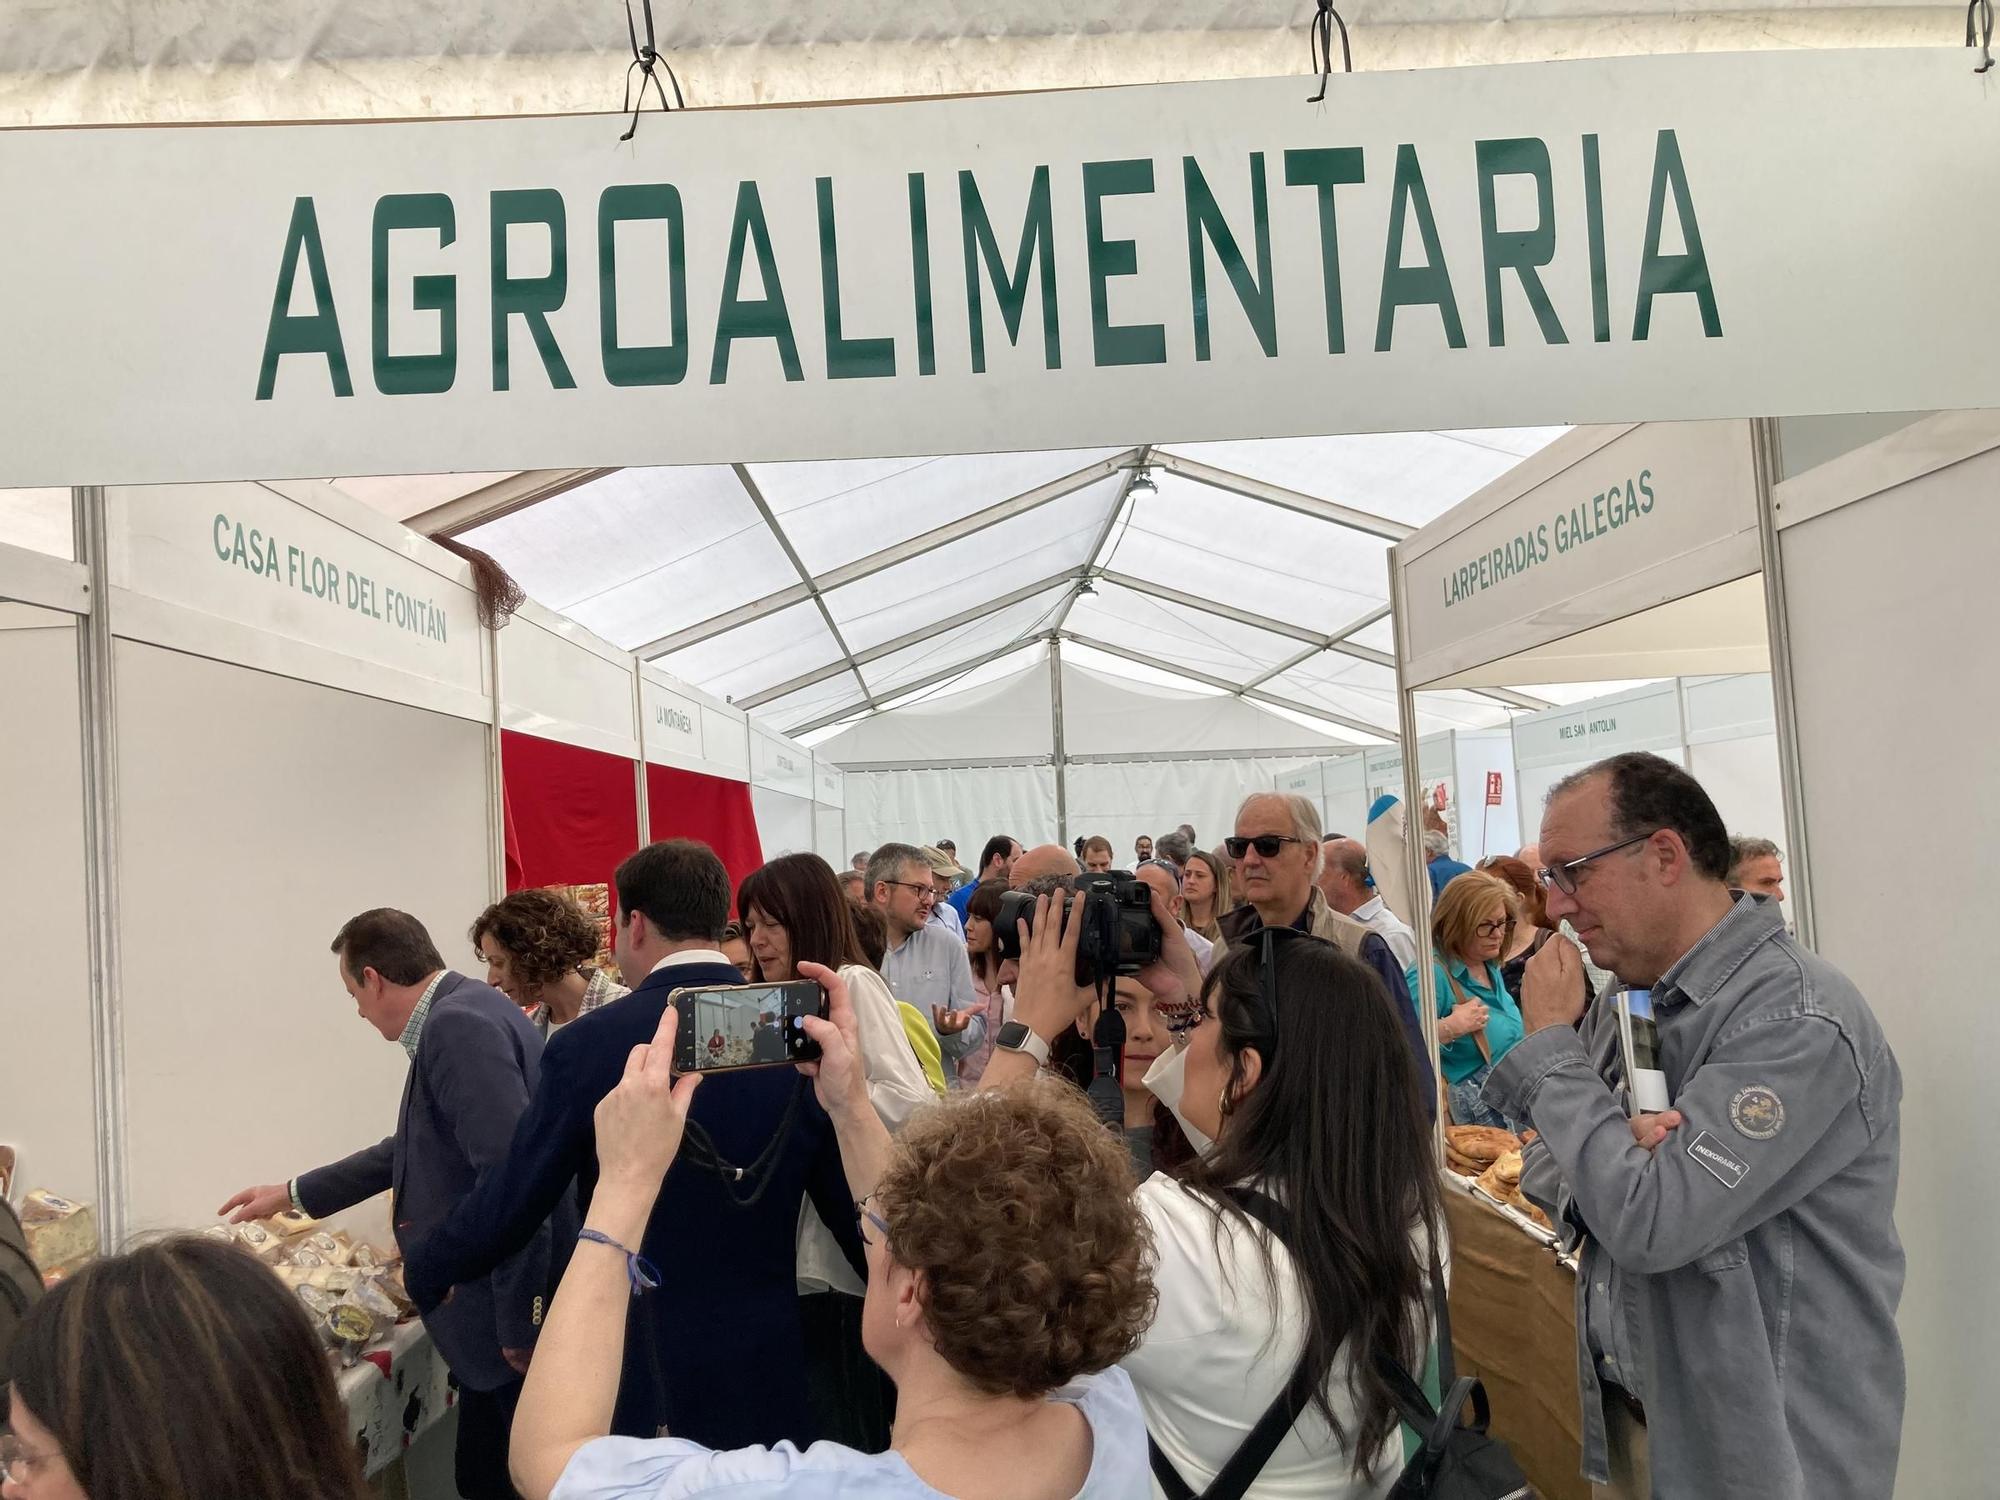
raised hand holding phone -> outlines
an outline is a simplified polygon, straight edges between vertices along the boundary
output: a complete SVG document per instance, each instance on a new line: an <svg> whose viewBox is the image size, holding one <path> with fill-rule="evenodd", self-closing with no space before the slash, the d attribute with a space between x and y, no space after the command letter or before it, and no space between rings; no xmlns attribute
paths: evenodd
<svg viewBox="0 0 2000 1500"><path fill-rule="evenodd" d="M699 1073L673 1074L674 1046L679 1019L675 1006L667 1006L652 1044L635 1045L628 1057L625 1073L619 1084L597 1104L594 1119L601 1182L646 1186L655 1193L679 1150L693 1093L701 1081Z"/></svg>
<svg viewBox="0 0 2000 1500"><path fill-rule="evenodd" d="M821 1106L838 1121L844 1113L859 1106L872 1114L863 1064L858 1024L844 979L835 971L814 962L800 962L797 967L801 977L818 983L826 995L826 1016L804 1016L805 1033L820 1049L819 1061L798 1063L799 1072L812 1079Z"/></svg>

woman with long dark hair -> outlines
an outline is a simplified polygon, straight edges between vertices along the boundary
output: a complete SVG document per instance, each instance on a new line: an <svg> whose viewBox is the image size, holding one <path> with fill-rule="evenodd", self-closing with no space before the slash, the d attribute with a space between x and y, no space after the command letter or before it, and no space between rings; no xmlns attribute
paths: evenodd
<svg viewBox="0 0 2000 1500"><path fill-rule="evenodd" d="M865 959L849 904L831 867L816 854L783 855L747 877L739 887L737 908L747 928L757 983L780 983L798 980L800 964L819 964L840 974L854 1009L870 1101L890 1134L898 1133L918 1107L938 1097L912 1045L898 1005L881 976ZM823 1436L866 1451L877 1451L888 1442L891 1398L883 1379L861 1350L862 1282L809 1202L802 1204L798 1248L798 1277L808 1365L808 1395Z"/></svg>
<svg viewBox="0 0 2000 1500"><path fill-rule="evenodd" d="M1154 1174L1137 1191L1154 1239L1158 1312L1140 1348L1126 1359L1154 1439L1177 1472L1197 1492L1210 1483L1303 1362L1313 1398L1246 1492L1251 1498L1379 1496L1400 1464L1399 1415L1376 1364L1379 1353L1420 1374L1428 1347L1429 1256L1443 1245L1435 1159L1408 1043L1376 975L1323 940L1289 930L1267 929L1231 952L1203 984L1200 1017L1180 1056L1176 1113L1193 1135L1213 1142L1179 1177ZM1076 923L1062 936L1039 909L1024 954L1015 1018L1043 1039L1074 1019L1092 993L1075 986ZM1281 1244L1235 1197L1248 1187L1279 1204L1288 1230ZM988 1087L1020 1076L1021 1053L1002 1049L988 1068Z"/></svg>
<svg viewBox="0 0 2000 1500"><path fill-rule="evenodd" d="M1183 874L1182 891L1185 907L1185 921L1190 928L1219 947L1224 943L1219 917L1233 908L1229 868L1221 857L1211 852L1196 849Z"/></svg>
<svg viewBox="0 0 2000 1500"><path fill-rule="evenodd" d="M1006 883L998 879L980 882L967 903L964 914L968 954L977 1002L987 1017L987 1039L981 1047L957 1061L958 1075L965 1086L976 1086L991 1055L998 1030L1009 1017L1016 963L1001 956L998 925Z"/></svg>
<svg viewBox="0 0 2000 1500"><path fill-rule="evenodd" d="M13 1348L8 1418L13 1436L0 1440L0 1473L8 1500L213 1500L226 1496L285 1496L305 1500L364 1500L367 1495L325 1353L303 1306L265 1265L234 1245L184 1236L91 1263L39 1301L25 1317Z"/></svg>

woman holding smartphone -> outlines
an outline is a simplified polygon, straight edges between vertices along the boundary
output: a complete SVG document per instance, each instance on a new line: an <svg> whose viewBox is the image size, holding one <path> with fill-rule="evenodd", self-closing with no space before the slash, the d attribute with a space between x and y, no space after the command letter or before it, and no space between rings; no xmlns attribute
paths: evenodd
<svg viewBox="0 0 2000 1500"><path fill-rule="evenodd" d="M676 1014L668 1007L653 1045L635 1049L623 1082L599 1105L595 1120L600 1173L587 1224L542 1331L512 1434L512 1477L525 1500L650 1500L706 1494L928 1500L1149 1500L1146 1435L1130 1380L1116 1364L1136 1343L1153 1309L1145 1236L1122 1150L1075 1091L1044 1079L1004 1093L962 1091L924 1111L893 1141L872 1104L861 1064L859 1021L840 975L808 962L799 970L827 988L829 1020L806 1019L822 1060L803 1066L835 1125L867 1256L866 1348L898 1386L899 1406L889 1449L869 1454L831 1442L716 1452L680 1438L607 1438L630 1304L653 1273L624 1247L636 1245L679 1143L697 1077L670 1074Z"/></svg>
<svg viewBox="0 0 2000 1500"><path fill-rule="evenodd" d="M782 855L745 879L739 889L737 906L746 926L756 982L779 983L800 979L802 963L837 971L845 983L855 1014L868 1096L882 1125L893 1134L900 1130L919 1106L937 1097L905 1030L898 1004L879 974L865 962L847 901L830 866L814 854ZM808 1398L823 1436L872 1451L887 1443L895 1397L862 1349L862 1283L809 1202L801 1208L798 1251L800 1310L807 1352Z"/></svg>

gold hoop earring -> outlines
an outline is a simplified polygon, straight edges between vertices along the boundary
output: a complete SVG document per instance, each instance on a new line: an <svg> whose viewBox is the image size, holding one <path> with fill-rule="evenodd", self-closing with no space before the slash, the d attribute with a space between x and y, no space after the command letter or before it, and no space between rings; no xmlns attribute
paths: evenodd
<svg viewBox="0 0 2000 1500"><path fill-rule="evenodd" d="M1218 1115L1222 1118L1227 1118L1231 1112L1232 1102L1228 1089L1224 1088L1219 1095L1218 1106Z"/></svg>

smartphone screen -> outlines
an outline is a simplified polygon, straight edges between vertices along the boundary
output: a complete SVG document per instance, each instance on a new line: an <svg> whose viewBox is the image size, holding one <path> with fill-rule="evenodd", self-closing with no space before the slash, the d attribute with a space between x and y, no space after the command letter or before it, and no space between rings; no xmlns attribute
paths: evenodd
<svg viewBox="0 0 2000 1500"><path fill-rule="evenodd" d="M805 1034L804 1016L826 1017L825 993L816 982L806 980L787 983L675 990L670 998L679 1016L675 1064L677 1072L718 1072L789 1065L820 1058L820 1047Z"/></svg>

